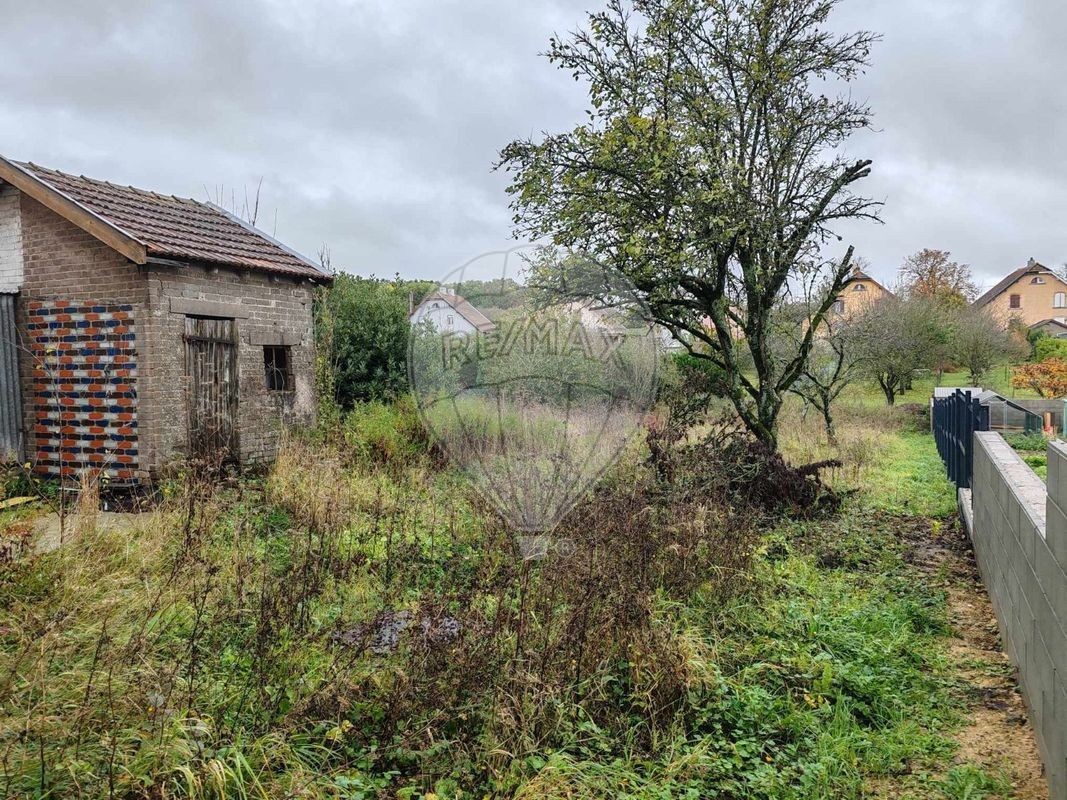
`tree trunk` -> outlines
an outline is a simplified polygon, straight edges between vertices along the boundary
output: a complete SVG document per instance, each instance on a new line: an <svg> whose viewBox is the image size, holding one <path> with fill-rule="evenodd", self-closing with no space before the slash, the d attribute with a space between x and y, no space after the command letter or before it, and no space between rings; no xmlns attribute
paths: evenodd
<svg viewBox="0 0 1067 800"><path fill-rule="evenodd" d="M884 395L886 399L887 405L892 406L895 404L896 387L895 381L890 378L883 378L879 375L878 382L883 391Z"/></svg>
<svg viewBox="0 0 1067 800"><path fill-rule="evenodd" d="M829 403L824 403L822 411L825 429L828 439L829 445L836 447L838 443L835 425L832 417Z"/></svg>

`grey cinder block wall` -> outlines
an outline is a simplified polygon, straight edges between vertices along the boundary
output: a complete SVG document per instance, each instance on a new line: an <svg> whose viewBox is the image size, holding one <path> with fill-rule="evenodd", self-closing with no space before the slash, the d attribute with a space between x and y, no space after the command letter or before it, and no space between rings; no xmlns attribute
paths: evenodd
<svg viewBox="0 0 1067 800"><path fill-rule="evenodd" d="M961 503L970 532L979 568L993 604L1006 650L1018 669L1021 686L1041 750L1052 798L1067 798L1067 572L1067 445L1061 442L1049 444L1047 485L1036 475L998 433L991 432L975 433L974 474L970 498L961 493Z"/></svg>

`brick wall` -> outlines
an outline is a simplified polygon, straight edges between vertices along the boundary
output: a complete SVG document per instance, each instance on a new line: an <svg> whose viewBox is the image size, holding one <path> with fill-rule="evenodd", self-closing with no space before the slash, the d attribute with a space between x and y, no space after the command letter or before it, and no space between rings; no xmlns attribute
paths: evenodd
<svg viewBox="0 0 1067 800"><path fill-rule="evenodd" d="M982 577L993 603L1005 648L1019 670L1020 683L1041 750L1052 797L1067 797L1067 573L1067 445L1061 442L1049 444L1047 485L1041 481L999 434L992 432L975 433L974 472L971 494L961 493L961 500Z"/></svg>
<svg viewBox="0 0 1067 800"><path fill-rule="evenodd" d="M312 315L313 285L284 278L272 279L266 274L203 269L191 266L151 266L148 271L150 318L148 346L152 372L151 386L142 393L143 430L152 432L146 446L151 464L161 465L188 452L189 383L185 371L184 327L186 314L235 318L237 328L239 381L238 430L241 462L256 463L272 458L285 425L311 423L315 415ZM267 390L262 347L272 344L289 346L294 384L292 392L276 392ZM182 424L172 423L178 414Z"/></svg>
<svg viewBox="0 0 1067 800"><path fill-rule="evenodd" d="M41 472L53 474L59 469L56 448L63 444L65 463L76 470L84 466L107 466L115 477L144 477L146 466L137 459L139 418L138 369L143 358L143 332L147 286L143 273L123 256L27 196L20 196L24 275L18 306L18 324L21 336L20 366L26 451ZM119 316L124 330L116 334L109 322L118 322Z"/></svg>
<svg viewBox="0 0 1067 800"><path fill-rule="evenodd" d="M19 191L9 184L0 183L0 292L13 292L18 290L22 283L23 273L23 260L21 230L20 195Z"/></svg>

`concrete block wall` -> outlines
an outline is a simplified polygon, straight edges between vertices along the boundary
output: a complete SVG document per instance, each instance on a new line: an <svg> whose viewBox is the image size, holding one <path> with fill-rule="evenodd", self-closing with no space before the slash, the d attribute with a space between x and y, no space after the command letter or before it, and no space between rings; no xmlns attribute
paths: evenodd
<svg viewBox="0 0 1067 800"><path fill-rule="evenodd" d="M971 496L971 537L982 577L993 603L1005 648L1017 667L1020 683L1040 746L1052 797L1067 798L1067 571L1067 444L1049 444L1047 486L996 432L975 433L974 468Z"/></svg>

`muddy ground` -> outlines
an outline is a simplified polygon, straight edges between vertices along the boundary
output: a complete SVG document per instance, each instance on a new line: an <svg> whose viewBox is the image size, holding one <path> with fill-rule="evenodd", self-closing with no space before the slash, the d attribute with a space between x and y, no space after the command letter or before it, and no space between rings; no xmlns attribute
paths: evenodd
<svg viewBox="0 0 1067 800"><path fill-rule="evenodd" d="M1026 706L1017 684L1014 668L1003 649L992 605L982 583L966 532L957 520L951 524L939 526L924 524L909 531L909 561L928 574L930 580L944 589L947 597L949 619L955 634L949 644L949 655L968 706L966 725L953 737L960 743L955 763L979 765L991 771L1001 771L1011 779L1013 797L1019 800L1047 800L1049 795L1033 730L1028 720Z"/></svg>

